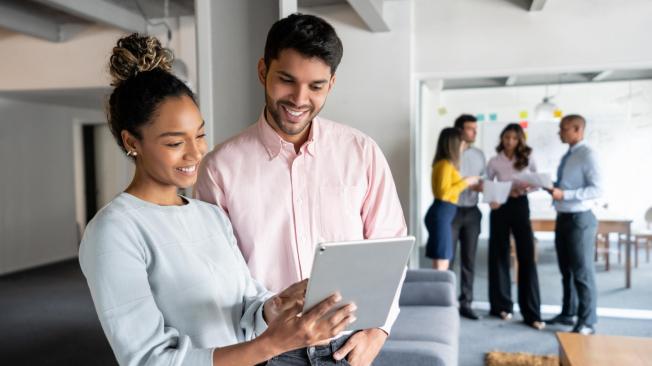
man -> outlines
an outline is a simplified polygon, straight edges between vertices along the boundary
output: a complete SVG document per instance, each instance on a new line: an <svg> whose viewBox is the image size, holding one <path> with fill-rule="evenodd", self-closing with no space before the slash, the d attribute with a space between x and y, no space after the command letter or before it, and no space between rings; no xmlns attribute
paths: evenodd
<svg viewBox="0 0 652 366"><path fill-rule="evenodd" d="M573 332L584 334L595 334L594 326L597 321L596 310L597 298L593 260L595 240L597 229L597 221L586 201L598 198L601 194L601 179L596 157L593 151L583 140L586 122L581 115L568 115L561 120L559 134L562 142L569 145L569 150L562 158L558 168L556 185L551 192L557 214L555 234L555 244L563 286L563 304L561 313L547 322L574 326ZM573 318L577 314L577 321L573 324Z"/></svg>
<svg viewBox="0 0 652 366"><path fill-rule="evenodd" d="M481 183L467 189L461 193L458 203L458 209L452 225L453 237L453 254L455 256L458 239L460 243L460 252L461 292L459 298L459 311L460 315L473 320L478 320L479 317L472 308L475 259L478 240L481 229L482 214L478 208L478 193L482 188ZM461 157L460 168L462 176L483 176L485 168L485 156L481 150L471 146L475 141L477 133L477 120L474 116L467 114L462 114L455 121L454 126L462 132L462 137L467 146ZM451 264L455 261L453 257Z"/></svg>
<svg viewBox="0 0 652 366"><path fill-rule="evenodd" d="M238 243L253 276L271 290L277 291L310 275L315 245L319 242L404 236L408 232L389 167L377 144L364 134L349 127L318 117L327 97L335 82L335 73L342 56L342 44L331 25L316 16L294 14L275 23L270 30L266 41L264 57L258 62L258 77L265 90L265 108L258 121L240 134L215 149L204 159L194 194L202 200L218 204L229 214ZM332 355L335 360L345 358L353 365L370 365L380 350L398 313L397 297L386 325L381 329L367 329L331 342L330 349L338 350ZM303 353L304 362L314 362L314 348Z"/></svg>

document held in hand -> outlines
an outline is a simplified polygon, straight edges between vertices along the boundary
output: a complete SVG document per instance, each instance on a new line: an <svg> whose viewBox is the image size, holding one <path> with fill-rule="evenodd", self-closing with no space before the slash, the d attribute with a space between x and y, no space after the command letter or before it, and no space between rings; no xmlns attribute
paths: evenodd
<svg viewBox="0 0 652 366"><path fill-rule="evenodd" d="M532 187L549 189L553 189L553 184L549 173L537 173L525 172L521 172L514 176L515 180L526 183Z"/></svg>
<svg viewBox="0 0 652 366"><path fill-rule="evenodd" d="M504 204L509 196L511 189L512 185L511 181L502 182L485 180L483 182L483 202L488 203L495 202L500 204Z"/></svg>

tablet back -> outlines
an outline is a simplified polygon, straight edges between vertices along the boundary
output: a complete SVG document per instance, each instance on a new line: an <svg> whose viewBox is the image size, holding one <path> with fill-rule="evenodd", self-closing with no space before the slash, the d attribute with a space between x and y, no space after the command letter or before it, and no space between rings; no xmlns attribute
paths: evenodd
<svg viewBox="0 0 652 366"><path fill-rule="evenodd" d="M304 305L305 312L338 290L342 296L342 304L355 303L358 309L356 313L357 320L346 329L353 330L379 327L385 324L393 300L399 289L404 271L415 240L412 236L398 238L329 243L319 244L316 249L311 275L309 282Z"/></svg>

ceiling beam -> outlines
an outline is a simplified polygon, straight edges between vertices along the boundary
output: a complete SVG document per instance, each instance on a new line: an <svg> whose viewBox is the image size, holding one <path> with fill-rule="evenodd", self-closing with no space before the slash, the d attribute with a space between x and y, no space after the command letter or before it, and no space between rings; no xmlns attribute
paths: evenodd
<svg viewBox="0 0 652 366"><path fill-rule="evenodd" d="M147 22L141 14L134 13L126 9L108 2L100 0L86 0L82 1L74 0L35 0L51 7L84 19L105 24L130 32L146 33L147 29Z"/></svg>
<svg viewBox="0 0 652 366"><path fill-rule="evenodd" d="M383 0L347 0L352 7L367 25L372 32L386 32L390 30L382 15Z"/></svg>
<svg viewBox="0 0 652 366"><path fill-rule="evenodd" d="M547 0L532 0L532 2L530 6L530 11L539 11L543 10Z"/></svg>
<svg viewBox="0 0 652 366"><path fill-rule="evenodd" d="M29 13L28 10L10 3L0 2L0 26L16 32L25 34L49 41L54 42L64 41L58 24L52 21L36 15Z"/></svg>
<svg viewBox="0 0 652 366"><path fill-rule="evenodd" d="M609 77L613 72L613 70L606 70L596 74L596 75L592 77L591 81L596 82L601 81Z"/></svg>
<svg viewBox="0 0 652 366"><path fill-rule="evenodd" d="M517 80L517 76L510 76L506 78L505 82L505 86L514 86L516 84Z"/></svg>

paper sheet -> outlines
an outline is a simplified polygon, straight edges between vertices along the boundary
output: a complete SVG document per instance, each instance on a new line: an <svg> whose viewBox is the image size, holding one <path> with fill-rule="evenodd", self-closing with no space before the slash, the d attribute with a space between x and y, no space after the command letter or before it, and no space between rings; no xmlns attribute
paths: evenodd
<svg viewBox="0 0 652 366"><path fill-rule="evenodd" d="M509 196L511 189L512 185L512 181L503 182L499 182L484 180L483 183L483 202L486 203L496 202L500 204L504 204Z"/></svg>
<svg viewBox="0 0 652 366"><path fill-rule="evenodd" d="M533 187L540 188L553 189L553 184L549 173L537 173L525 172L521 172L514 175L514 180L526 183Z"/></svg>

